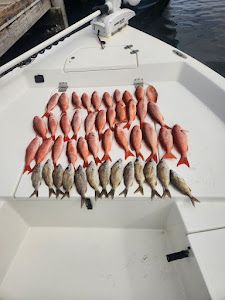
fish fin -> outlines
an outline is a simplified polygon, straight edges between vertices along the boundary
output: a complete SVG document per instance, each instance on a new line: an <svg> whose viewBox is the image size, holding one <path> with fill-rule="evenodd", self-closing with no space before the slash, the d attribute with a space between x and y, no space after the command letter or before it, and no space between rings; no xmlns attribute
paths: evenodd
<svg viewBox="0 0 225 300"><path fill-rule="evenodd" d="M95 190L95 201L97 201L97 200L100 196L100 194L99 190Z"/></svg>
<svg viewBox="0 0 225 300"><path fill-rule="evenodd" d="M168 188L165 188L163 192L162 198L165 198L167 195L170 199L171 198L171 194Z"/></svg>
<svg viewBox="0 0 225 300"><path fill-rule="evenodd" d="M103 194L105 197L108 197L108 194L106 189L102 189L101 193L99 194L99 198L102 198Z"/></svg>
<svg viewBox="0 0 225 300"><path fill-rule="evenodd" d="M43 119L44 117L48 118L50 114L48 113L50 112L45 112L42 117Z"/></svg>
<svg viewBox="0 0 225 300"><path fill-rule="evenodd" d="M168 129L173 129L171 127L166 124L165 124L162 126Z"/></svg>
<svg viewBox="0 0 225 300"><path fill-rule="evenodd" d="M170 153L165 153L162 158L163 159L174 159L172 158L176 159L176 157L173 153L169 152Z"/></svg>
<svg viewBox="0 0 225 300"><path fill-rule="evenodd" d="M29 198L32 198L34 196L38 197L38 190L34 190L34 191L30 196Z"/></svg>
<svg viewBox="0 0 225 300"><path fill-rule="evenodd" d="M126 188L118 195L124 195L126 198L128 191L128 189Z"/></svg>
<svg viewBox="0 0 225 300"><path fill-rule="evenodd" d="M93 208L93 206L90 198L84 198L84 200L86 207L88 210L92 210Z"/></svg>
<svg viewBox="0 0 225 300"><path fill-rule="evenodd" d="M29 166L31 165L26 165L24 169L23 174L28 171L29 171L30 174L32 171L31 167Z"/></svg>
<svg viewBox="0 0 225 300"><path fill-rule="evenodd" d="M97 166L99 163L101 163L101 159L100 161L99 157L95 157L94 159Z"/></svg>
<svg viewBox="0 0 225 300"><path fill-rule="evenodd" d="M146 162L148 162L152 160L153 159L157 164L158 161L157 154L155 154L151 153L151 154L146 160Z"/></svg>
<svg viewBox="0 0 225 300"><path fill-rule="evenodd" d="M125 160L130 156L134 156L134 155L129 149L125 151Z"/></svg>
<svg viewBox="0 0 225 300"><path fill-rule="evenodd" d="M144 157L142 153L140 152L138 152L137 155L137 157L141 157L142 160L144 160Z"/></svg>
<svg viewBox="0 0 225 300"><path fill-rule="evenodd" d="M53 135L51 136L53 141L55 141L55 135Z"/></svg>
<svg viewBox="0 0 225 300"><path fill-rule="evenodd" d="M177 166L182 165L180 164L184 164L188 166L189 168L190 166L190 165L188 161L187 157L181 157L178 163L177 162Z"/></svg>
<svg viewBox="0 0 225 300"><path fill-rule="evenodd" d="M85 168L89 167L88 166L88 161L84 161L83 166Z"/></svg>
<svg viewBox="0 0 225 300"><path fill-rule="evenodd" d="M71 139L77 140L77 134L74 134Z"/></svg>
<svg viewBox="0 0 225 300"><path fill-rule="evenodd" d="M131 124L129 122L123 127L125 129L126 127L129 131Z"/></svg>
<svg viewBox="0 0 225 300"><path fill-rule="evenodd" d="M104 156L103 156L101 161L109 160L112 161L111 156L110 158L109 154L104 154Z"/></svg>
<svg viewBox="0 0 225 300"><path fill-rule="evenodd" d="M60 194L63 195L65 194L58 188L56 190L56 198L58 198Z"/></svg>
<svg viewBox="0 0 225 300"><path fill-rule="evenodd" d="M136 189L134 193L138 193L139 191L143 196L144 194L143 186L138 185L140 186Z"/></svg>
<svg viewBox="0 0 225 300"><path fill-rule="evenodd" d="M157 197L161 198L161 195L154 189L152 189L151 198L152 200L155 196L159 196Z"/></svg>
<svg viewBox="0 0 225 300"><path fill-rule="evenodd" d="M70 198L70 195L69 191L66 191L63 195L61 199L61 200L66 197Z"/></svg>
<svg viewBox="0 0 225 300"><path fill-rule="evenodd" d="M64 136L64 142L68 142L70 139L68 136Z"/></svg>
<svg viewBox="0 0 225 300"><path fill-rule="evenodd" d="M111 190L107 195L108 198L110 196L113 200L115 193L115 189L112 188Z"/></svg>
<svg viewBox="0 0 225 300"><path fill-rule="evenodd" d="M53 195L56 195L56 193L53 188L49 188L49 199L53 193Z"/></svg>
<svg viewBox="0 0 225 300"><path fill-rule="evenodd" d="M199 202L200 204L200 201L196 198L192 196L190 196L190 199L193 205L194 206L195 206L195 202Z"/></svg>

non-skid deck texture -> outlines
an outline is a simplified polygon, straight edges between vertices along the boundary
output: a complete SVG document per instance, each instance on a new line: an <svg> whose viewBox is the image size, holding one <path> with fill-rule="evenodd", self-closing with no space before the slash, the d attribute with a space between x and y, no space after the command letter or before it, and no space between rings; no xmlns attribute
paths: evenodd
<svg viewBox="0 0 225 300"><path fill-rule="evenodd" d="M40 228L36 227L29 230L10 267L0 287L0 299L9 300L35 300L46 299L50 300L73 299L119 300L154 299L162 300L166 299L177 300L186 299L176 273L174 273L173 266L166 261L167 248L165 232L160 230L111 229L59 228Z"/></svg>
<svg viewBox="0 0 225 300"><path fill-rule="evenodd" d="M181 83L174 81L166 82L151 82L156 88L159 94L158 103L159 107L165 118L166 123L171 126L177 123L181 125L187 132L189 140L189 150L188 157L190 164L190 168L184 165L176 167L178 160L167 160L169 166L185 179L192 189L194 195L199 198L210 197L224 197L224 187L225 169L222 167L225 162L224 154L225 142L225 127L223 122L204 103L188 90ZM51 95L54 91L46 88L41 90L32 88L16 103L25 109L23 116L18 115L15 110L14 114L20 127L17 142L19 153L17 151L17 167L13 169L18 175L17 179L23 168L23 159L26 146L33 137L32 120L33 116L43 114L45 105ZM30 179L30 175L23 175L15 195L16 197L21 198L27 197L31 194L33 190ZM109 87L96 88L101 96L105 91L112 93L117 88L123 91L126 89L134 93L134 86L113 86ZM114 140L111 155L113 162L120 158L124 158L124 152ZM43 183L40 189L40 197L48 197L48 189ZM142 151L145 158L149 157L150 151L143 142L143 147ZM81 95L84 91L91 94L95 89L81 89L77 88L75 90ZM132 197L137 186L136 181L129 191L128 197ZM67 162L64 148L64 154L59 161L66 168ZM149 197L150 193L150 187L145 184L145 197ZM171 192L174 197L183 196L171 187ZM140 123L137 119L133 123L129 132L125 129L128 138L133 125ZM116 196L124 189L123 182L116 192ZM93 190L89 189L87 195L92 197L94 194ZM74 188L71 192L71 196L78 196ZM71 118L74 111L71 105L69 114ZM87 113L83 109L82 114L82 122ZM163 151L159 146L159 157L163 156ZM103 157L103 152L100 145L99 157ZM73 88L69 88L67 94L71 96ZM84 162L79 158L77 162L77 166ZM158 183L158 190L162 194L162 187ZM174 148L173 153L179 158L180 156ZM0 123L8 123L10 120L0 120ZM145 120L153 124L148 115ZM126 161L124 160L124 166L130 160L135 158L130 158ZM83 126L80 135L84 136ZM59 109L56 115L60 115ZM90 156L89 161L94 158ZM9 119L13 118L10 114ZM157 131L160 129L156 126ZM141 196L136 194L135 197ZM62 133L59 129L58 133Z"/></svg>

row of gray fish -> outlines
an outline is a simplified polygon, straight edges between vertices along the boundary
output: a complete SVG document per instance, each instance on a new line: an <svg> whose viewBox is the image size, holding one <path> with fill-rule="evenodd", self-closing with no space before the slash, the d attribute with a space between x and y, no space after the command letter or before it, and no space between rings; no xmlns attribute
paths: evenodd
<svg viewBox="0 0 225 300"><path fill-rule="evenodd" d="M91 205L90 198L88 201L85 195L87 191L87 182L95 190L95 199L100 198L103 196L114 198L115 192L123 180L124 181L125 189L118 195L124 195L126 198L129 188L132 186L135 178L139 186L135 192L135 193L140 192L143 196L144 192L143 186L145 182L151 187L152 192L151 196L152 200L155 196L162 197L171 197L169 186L171 184L183 194L187 195L191 200L193 205L199 201L191 194L191 190L183 178L182 178L175 172L169 169L165 161L166 160L161 160L158 165L153 161L149 161L144 165L139 157L134 162L130 161L123 169L123 164L122 159L117 160L111 167L109 161L104 161L99 168L92 162L87 166L86 173L82 166L80 166L75 170L71 163L64 171L60 163L53 171L53 165L50 159L45 163L41 173L41 167L37 164L31 176L33 188L35 189L31 196L35 195L38 196L38 189L41 183L42 177L49 190L49 198L53 193L57 197L62 194L62 198L70 196L70 191L75 183L77 191L81 196L81 207L85 202L87 207ZM163 194L162 196L156 191L157 183L157 176L163 187ZM110 183L112 189L107 193L107 188ZM99 189L100 185L102 188L101 193ZM64 192L60 191L63 186ZM56 191L53 190L55 186Z"/></svg>

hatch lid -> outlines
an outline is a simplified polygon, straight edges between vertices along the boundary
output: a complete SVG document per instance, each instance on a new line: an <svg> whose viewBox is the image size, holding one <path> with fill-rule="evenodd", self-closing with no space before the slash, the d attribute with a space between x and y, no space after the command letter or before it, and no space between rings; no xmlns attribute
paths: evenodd
<svg viewBox="0 0 225 300"><path fill-rule="evenodd" d="M64 72L75 72L103 70L133 69L137 68L137 57L138 53L133 53L131 49L127 48L123 45L111 47L107 46L102 50L100 46L96 47L88 47L76 49L66 60L64 68Z"/></svg>

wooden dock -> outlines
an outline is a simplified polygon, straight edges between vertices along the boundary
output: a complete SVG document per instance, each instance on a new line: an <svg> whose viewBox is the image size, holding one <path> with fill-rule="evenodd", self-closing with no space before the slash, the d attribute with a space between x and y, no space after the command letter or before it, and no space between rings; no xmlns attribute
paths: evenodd
<svg viewBox="0 0 225 300"><path fill-rule="evenodd" d="M0 0L0 57L21 37L42 17L45 13L54 7L54 9L60 9L64 23L64 27L68 26L65 10L64 4L64 0Z"/></svg>

